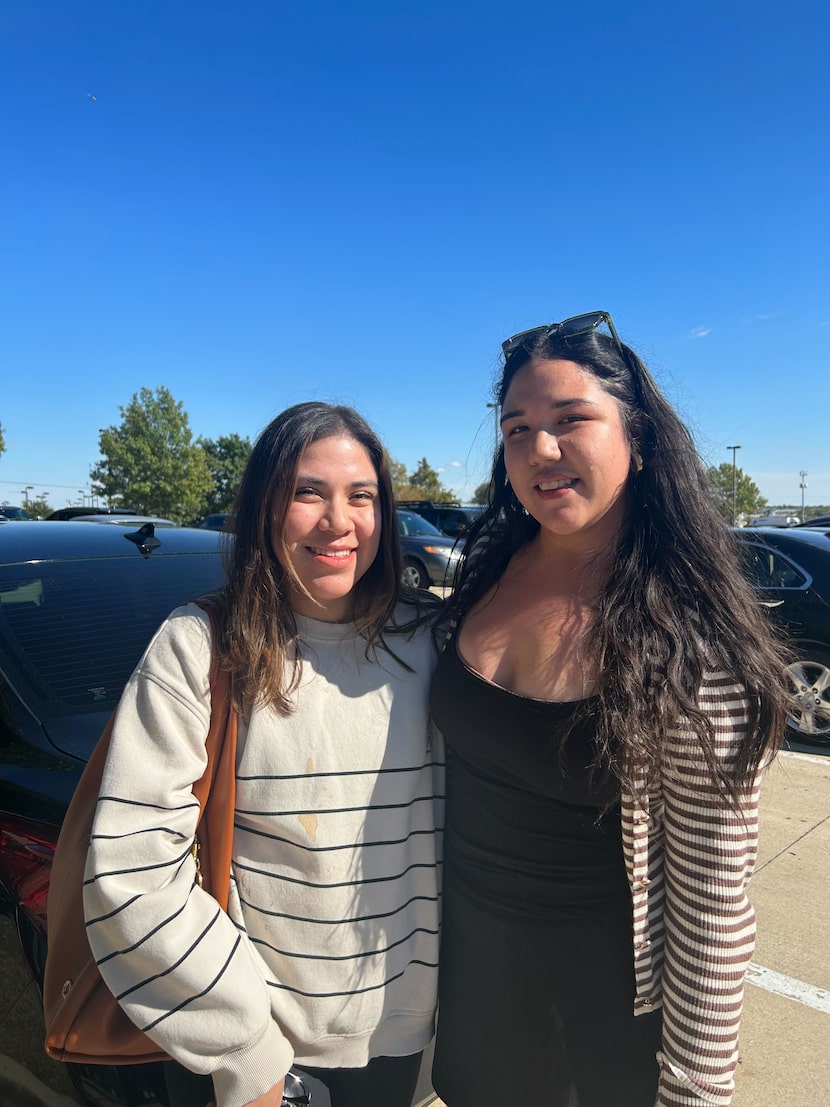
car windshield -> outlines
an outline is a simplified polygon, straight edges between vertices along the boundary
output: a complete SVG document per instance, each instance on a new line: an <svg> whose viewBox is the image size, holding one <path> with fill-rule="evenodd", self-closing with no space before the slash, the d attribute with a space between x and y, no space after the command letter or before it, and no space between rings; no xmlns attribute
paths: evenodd
<svg viewBox="0 0 830 1107"><path fill-rule="evenodd" d="M4 661L16 674L13 684L32 702L41 718L114 707L127 680L159 624L184 597L196 597L217 587L223 581L220 557L214 552L142 559L115 558L0 566L0 647Z"/></svg>
<svg viewBox="0 0 830 1107"><path fill-rule="evenodd" d="M444 537L439 529L422 517L412 512L404 511L397 511L399 529L401 534L406 536L419 535L426 535Z"/></svg>

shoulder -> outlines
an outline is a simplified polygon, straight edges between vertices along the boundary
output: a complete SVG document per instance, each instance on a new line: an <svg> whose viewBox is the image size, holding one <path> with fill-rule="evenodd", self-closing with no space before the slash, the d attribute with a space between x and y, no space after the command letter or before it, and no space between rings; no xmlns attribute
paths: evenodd
<svg viewBox="0 0 830 1107"><path fill-rule="evenodd" d="M210 618L206 612L195 603L191 602L174 609L157 630L136 671L148 676L163 676L165 684L173 672L185 672L198 679L198 684L204 684L208 677L212 654L212 630Z"/></svg>

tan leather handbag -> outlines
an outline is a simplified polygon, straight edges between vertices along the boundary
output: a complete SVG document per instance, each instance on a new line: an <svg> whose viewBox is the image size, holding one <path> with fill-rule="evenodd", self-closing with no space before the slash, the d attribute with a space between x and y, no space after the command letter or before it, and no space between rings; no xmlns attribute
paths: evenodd
<svg viewBox="0 0 830 1107"><path fill-rule="evenodd" d="M86 856L116 709L109 721L84 770L65 816L53 861L47 907L48 946L43 995L46 1030L45 1051L56 1060L86 1064L134 1064L168 1059L166 1054L130 1021L101 977L88 944L83 909L83 881ZM207 769L193 790L201 808L194 849L198 877L224 910L228 906L235 800L236 714L232 706L230 674L220 667L217 648L217 601L210 596L196 601L211 617L214 646L210 673L211 717L206 743Z"/></svg>

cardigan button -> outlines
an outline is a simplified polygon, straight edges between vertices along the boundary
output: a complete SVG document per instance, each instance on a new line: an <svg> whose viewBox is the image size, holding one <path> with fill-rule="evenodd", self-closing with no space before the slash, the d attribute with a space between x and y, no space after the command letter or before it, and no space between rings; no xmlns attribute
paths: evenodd
<svg viewBox="0 0 830 1107"><path fill-rule="evenodd" d="M648 887L650 883L649 878L643 878L634 882L633 887L636 890L642 890Z"/></svg>

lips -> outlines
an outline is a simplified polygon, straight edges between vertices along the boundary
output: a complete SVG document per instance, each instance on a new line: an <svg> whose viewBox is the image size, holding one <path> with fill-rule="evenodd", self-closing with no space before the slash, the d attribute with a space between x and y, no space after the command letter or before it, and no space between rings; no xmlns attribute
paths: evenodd
<svg viewBox="0 0 830 1107"><path fill-rule="evenodd" d="M307 546L306 548L312 555L344 560L355 552L355 548L342 549L320 548Z"/></svg>
<svg viewBox="0 0 830 1107"><path fill-rule="evenodd" d="M571 488L576 482L576 478L563 478L561 479L551 479L538 481L535 486L541 492L554 491L564 488Z"/></svg>

